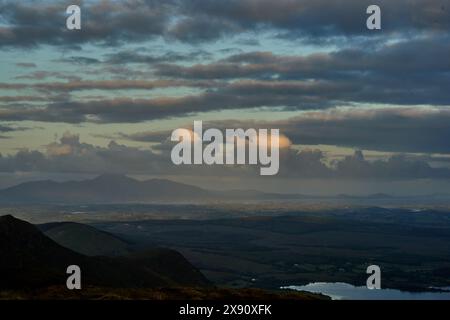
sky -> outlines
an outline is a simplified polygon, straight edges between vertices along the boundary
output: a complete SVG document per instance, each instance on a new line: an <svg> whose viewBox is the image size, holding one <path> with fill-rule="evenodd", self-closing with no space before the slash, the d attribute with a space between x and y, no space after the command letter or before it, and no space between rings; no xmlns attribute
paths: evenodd
<svg viewBox="0 0 450 320"><path fill-rule="evenodd" d="M0 188L30 180L45 179L82 179L105 173L127 174L139 178L162 177L210 188L223 189L249 188L272 191L324 194L348 193L361 194L383 192L406 195L448 192L450 184L450 0L408 0L386 1L347 0L336 1L314 0L231 0L19 1L0 0ZM261 177L256 166L174 166L170 160L170 133L177 128L191 128L194 120L202 120L208 128L278 128L286 142L280 150L280 171L275 177ZM81 30L66 30L66 9L71 3L81 6ZM381 30L368 30L366 7L376 3L381 9Z"/></svg>

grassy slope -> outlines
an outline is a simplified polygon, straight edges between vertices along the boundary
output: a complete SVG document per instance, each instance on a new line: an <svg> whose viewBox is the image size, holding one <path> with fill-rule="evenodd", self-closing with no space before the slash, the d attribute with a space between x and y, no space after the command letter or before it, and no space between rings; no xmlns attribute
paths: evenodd
<svg viewBox="0 0 450 320"><path fill-rule="evenodd" d="M239 289L217 288L188 288L184 287L155 289L119 289L94 287L90 287L77 291L70 291L63 287L50 287L45 289L33 291L0 291L0 300L27 300L31 299L36 300L91 300L229 300L265 300L269 301L278 300L330 300L325 296L305 292L285 291L270 291L259 289Z"/></svg>

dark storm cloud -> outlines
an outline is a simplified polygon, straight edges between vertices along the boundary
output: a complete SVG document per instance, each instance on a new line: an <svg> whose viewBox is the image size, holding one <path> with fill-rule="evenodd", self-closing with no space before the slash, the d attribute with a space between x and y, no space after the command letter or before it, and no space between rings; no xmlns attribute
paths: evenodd
<svg viewBox="0 0 450 320"><path fill-rule="evenodd" d="M83 32L68 32L65 28L65 8L74 2L64 1L57 4L42 2L38 3L31 1L19 2L4 0L0 2L0 12L5 25L0 30L0 46L34 46L44 44L70 46L91 43L114 45L123 43L147 40L157 36L191 42L216 40L224 36L230 36L249 31L276 30L287 32L290 37L310 38L315 40L343 36L347 37L358 36L370 37L376 34L366 29L366 8L374 2L367 0L330 1L322 0L307 0L303 1L289 0L232 0L228 1L210 0L156 0L98 1L82 2L83 16ZM383 14L383 34L409 33L420 31L437 31L448 30L450 26L450 5L448 0L423 0L413 1L403 0L395 1L381 0L376 3L381 6Z"/></svg>

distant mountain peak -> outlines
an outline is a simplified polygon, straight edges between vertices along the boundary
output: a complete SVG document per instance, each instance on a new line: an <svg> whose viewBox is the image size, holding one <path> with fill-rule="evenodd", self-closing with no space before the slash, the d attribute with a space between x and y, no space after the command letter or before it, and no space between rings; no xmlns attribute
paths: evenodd
<svg viewBox="0 0 450 320"><path fill-rule="evenodd" d="M106 173L107 174L102 174L93 179L93 181L115 181L119 182L128 181L136 181L135 179L131 178L126 175L122 174Z"/></svg>

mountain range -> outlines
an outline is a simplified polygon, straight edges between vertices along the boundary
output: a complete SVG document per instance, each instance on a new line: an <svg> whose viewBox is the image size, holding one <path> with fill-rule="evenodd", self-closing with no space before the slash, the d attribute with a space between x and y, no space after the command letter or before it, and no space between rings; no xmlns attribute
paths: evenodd
<svg viewBox="0 0 450 320"><path fill-rule="evenodd" d="M105 174L92 179L80 181L57 182L49 180L41 181L26 182L0 191L0 203L7 204L81 204L133 203L170 202L178 202L183 203L190 202L243 199L249 200L258 199L293 199L303 197L297 194L286 194L268 193L252 190L213 191L200 188L196 186L180 183L164 179L152 179L144 181L137 180L124 175Z"/></svg>
<svg viewBox="0 0 450 320"><path fill-rule="evenodd" d="M409 199L428 199L437 198L450 199L449 195L440 194L410 197L398 197L383 193L364 195L353 195L341 194L334 196L314 196L295 193L271 193L254 190L243 190L239 189L224 191L208 190L195 186L163 179L153 179L142 181L131 178L125 175L105 174L92 179L80 181L54 182L50 180L27 182L8 188L0 190L0 204L96 204L171 203L195 203L213 201L256 200L285 200L318 199L356 200Z"/></svg>
<svg viewBox="0 0 450 320"><path fill-rule="evenodd" d="M55 182L50 180L29 182L23 183L0 191L0 203L62 203L66 204L77 203L131 203L177 201L191 201L200 200L212 196L209 192L200 188L193 186L162 179L153 179L145 181L141 181L122 175L109 175L101 175L93 179L81 181Z"/></svg>

